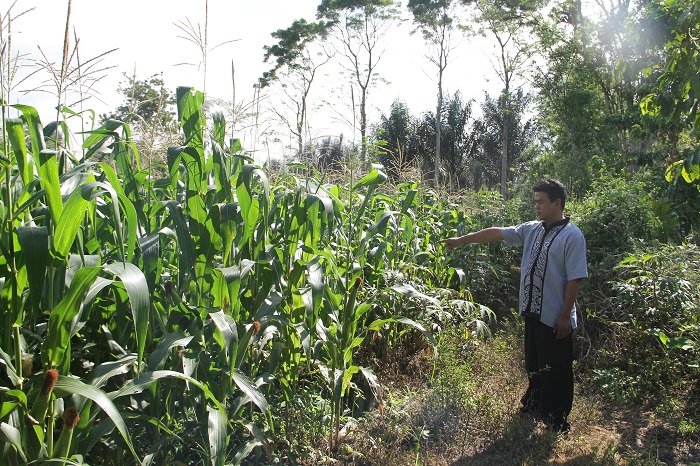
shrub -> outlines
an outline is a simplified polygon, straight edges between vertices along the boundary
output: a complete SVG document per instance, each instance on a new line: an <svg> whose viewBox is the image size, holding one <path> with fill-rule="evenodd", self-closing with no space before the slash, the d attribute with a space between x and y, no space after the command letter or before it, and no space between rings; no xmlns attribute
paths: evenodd
<svg viewBox="0 0 700 466"><path fill-rule="evenodd" d="M658 238L661 226L660 222L655 215L652 201L658 197L658 193L654 185L644 173L628 177L613 177L605 176L595 182L589 195L582 202L572 202L569 211L586 238L589 255L589 263L596 264L604 262L607 257L619 257L630 251L635 239L652 240Z"/></svg>
<svg viewBox="0 0 700 466"><path fill-rule="evenodd" d="M671 394L698 376L698 342L700 338L700 272L700 250L694 246L673 246L667 245L651 250L637 250L620 262L616 269L618 276L611 284L612 293L606 307L591 314L607 326L608 348L603 348L597 355L599 369L593 374L606 395L620 401L629 401L647 396L658 395L660 389L667 388Z"/></svg>

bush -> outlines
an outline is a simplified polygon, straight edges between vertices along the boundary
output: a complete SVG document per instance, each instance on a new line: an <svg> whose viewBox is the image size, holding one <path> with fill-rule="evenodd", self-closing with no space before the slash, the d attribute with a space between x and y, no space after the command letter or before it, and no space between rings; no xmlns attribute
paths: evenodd
<svg viewBox="0 0 700 466"><path fill-rule="evenodd" d="M700 250L694 246L671 246L667 245L651 250L638 250L624 259L616 268L618 276L611 284L612 294L607 301L608 306L593 312L593 316L608 327L610 348L603 348L597 355L599 370L593 375L606 395L619 401L658 395L660 389L665 388L672 393L700 376L698 369L698 344L700 338Z"/></svg>
<svg viewBox="0 0 700 466"><path fill-rule="evenodd" d="M658 238L661 226L654 212L652 201L658 197L658 193L654 185L642 173L629 177L604 177L594 183L591 193L582 201L572 203L569 210L576 219L577 224L585 235L589 252L589 262L596 263L611 255L618 256L632 250L634 239L650 240Z"/></svg>

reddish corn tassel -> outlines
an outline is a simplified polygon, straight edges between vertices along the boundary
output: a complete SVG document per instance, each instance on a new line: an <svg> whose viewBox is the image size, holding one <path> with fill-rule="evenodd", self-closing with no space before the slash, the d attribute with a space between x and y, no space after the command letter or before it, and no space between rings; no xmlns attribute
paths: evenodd
<svg viewBox="0 0 700 466"><path fill-rule="evenodd" d="M79 412L73 407L69 407L65 409L62 417L64 424L64 428L68 428L71 429L75 428L80 420Z"/></svg>
<svg viewBox="0 0 700 466"><path fill-rule="evenodd" d="M45 372L42 386L33 404L30 412L30 416L43 425L52 391L53 391L59 376L58 371L54 369L50 369Z"/></svg>
<svg viewBox="0 0 700 466"><path fill-rule="evenodd" d="M68 458L70 451L70 447L74 428L76 427L80 419L78 411L73 407L69 407L65 409L62 417L64 425L58 440L54 448L53 458Z"/></svg>
<svg viewBox="0 0 700 466"><path fill-rule="evenodd" d="M58 379L58 371L55 369L50 369L45 372L44 381L42 385L41 392L40 392L42 396L47 396L52 392L55 385Z"/></svg>

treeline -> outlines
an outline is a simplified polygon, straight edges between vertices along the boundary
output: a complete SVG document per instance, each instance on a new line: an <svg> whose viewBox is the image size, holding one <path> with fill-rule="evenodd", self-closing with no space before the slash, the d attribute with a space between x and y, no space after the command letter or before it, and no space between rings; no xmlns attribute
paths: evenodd
<svg viewBox="0 0 700 466"><path fill-rule="evenodd" d="M522 1L499 3L476 1L409 1L404 11L393 1L359 1L347 2L324 0L318 8L317 22L295 21L292 26L271 34L279 42L266 48L265 60L275 65L261 80L262 86L270 86L294 112L276 112L288 125L296 140L294 156L322 167L345 154L356 153L384 164L395 178L407 164L417 166L424 177L456 188L499 189L505 197L543 173L565 180L575 195L584 195L600 174L632 173L647 165L663 171L670 163L688 159L687 173L697 154L697 44L692 38L698 29L698 6L689 0L618 2L584 8L580 1ZM437 109L412 115L405 102L397 101L374 123L367 120L366 96L376 91L381 70L376 64L381 54L386 27L408 17L415 31L423 33L430 61L436 65ZM331 60L346 64L348 85L356 90L347 106L358 123L362 138L357 147L347 144L344 150L321 150L329 142L312 138L308 111L314 106L313 90L320 79L319 69ZM443 78L458 57L449 41L466 35L467 40L480 33L497 45L491 59L503 89L497 97L486 94L480 104L443 91ZM350 142L336 138L334 145ZM360 35L370 27L373 34ZM674 180L681 172L668 175Z"/></svg>
<svg viewBox="0 0 700 466"><path fill-rule="evenodd" d="M316 170L334 169L351 158L382 163L393 180L409 169L438 185L456 189L496 189L507 199L542 175L562 179L575 196L584 196L602 175L622 176L650 166L664 175L669 165L668 181L695 182L699 169L697 112L700 92L697 75L699 7L691 0L615 2L593 6L574 1L519 1L511 2L410 0L404 7L391 0L321 1L315 21L300 19L287 28L272 32L273 43L265 47L263 59L272 66L260 79L252 101L219 102L234 137L250 134L248 147L260 161L299 161ZM435 75L436 89L416 89L437 95L435 109L415 112L400 100L381 110L378 121L371 121L370 95L379 92L391 92L391 86L382 87L382 59L393 51L385 48L390 27L396 35L402 21L423 38ZM145 152L163 153L176 128L173 124L172 97L158 77L142 80L130 76L120 89L125 101L111 116L131 123L136 137L143 135ZM458 40L469 41L479 34L496 46L490 58L502 90L496 95L485 94L480 102L444 90L444 79L462 58L452 44ZM319 132L314 116L330 112L360 135ZM268 147L288 140L287 150L280 152Z"/></svg>

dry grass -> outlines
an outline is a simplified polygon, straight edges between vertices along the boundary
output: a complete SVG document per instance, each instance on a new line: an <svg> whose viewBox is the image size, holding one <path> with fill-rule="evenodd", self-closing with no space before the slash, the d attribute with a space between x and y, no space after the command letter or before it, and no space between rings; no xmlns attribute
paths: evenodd
<svg viewBox="0 0 700 466"><path fill-rule="evenodd" d="M602 401L583 381L578 382L574 408L570 416L572 430L565 436L554 434L530 417L521 417L515 413L526 384L521 353L520 327L512 325L498 331L492 340L484 342L465 339L459 329L444 340L434 377L430 377L433 365L430 352L413 355L407 360L393 361L385 366L382 377L388 386L384 405L366 414L347 434L342 454L336 456L337 464L353 465L422 466L565 465L697 465L700 459L697 434L683 435L657 412L636 406L615 409ZM409 376L399 368L413 368Z"/></svg>

